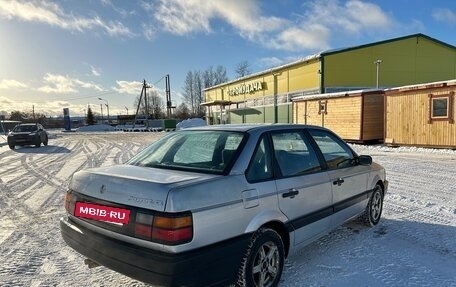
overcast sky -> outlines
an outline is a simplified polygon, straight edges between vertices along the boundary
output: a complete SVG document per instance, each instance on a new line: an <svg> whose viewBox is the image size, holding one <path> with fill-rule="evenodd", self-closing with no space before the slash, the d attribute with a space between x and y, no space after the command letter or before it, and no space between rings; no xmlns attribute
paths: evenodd
<svg viewBox="0 0 456 287"><path fill-rule="evenodd" d="M371 1L314 0L310 1L276 0L272 1L238 0L134 0L127 1L99 0L32 1L0 0L0 113L8 113L12 110L31 111L33 106L37 112L45 113L49 116L62 114L62 109L68 106L71 115L82 115L88 104L98 113L101 103L109 102L111 115L133 113L133 100L140 94L143 78L163 95L166 74L170 75L173 103L180 104L185 76L189 70L204 70L211 66L223 65L227 69L229 80L234 79L236 64L247 60L253 73L329 49L353 46L417 33L421 33L456 46L456 0L393 0Z"/></svg>

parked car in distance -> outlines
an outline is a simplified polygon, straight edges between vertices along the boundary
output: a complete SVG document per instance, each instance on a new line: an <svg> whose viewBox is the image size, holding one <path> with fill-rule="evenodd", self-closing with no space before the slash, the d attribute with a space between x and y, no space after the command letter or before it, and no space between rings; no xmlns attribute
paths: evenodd
<svg viewBox="0 0 456 287"><path fill-rule="evenodd" d="M10 149L14 149L16 145L17 146L34 145L38 148L41 144L46 145L48 144L48 135L42 125L38 123L27 123L25 124L20 124L16 125L12 131L8 134L7 139L8 144Z"/></svg>
<svg viewBox="0 0 456 287"><path fill-rule="evenodd" d="M357 154L334 133L324 128L304 125L277 124L273 125L226 125L191 128L171 133L151 145L123 165L90 169L76 172L71 179L65 200L66 216L60 219L61 234L68 245L86 257L85 263L91 267L102 265L138 280L160 286L225 286L231 284L242 286L277 286L282 273L285 258L348 220L361 216L367 225L372 226L379 222L388 185L384 168L373 162L370 156Z"/></svg>

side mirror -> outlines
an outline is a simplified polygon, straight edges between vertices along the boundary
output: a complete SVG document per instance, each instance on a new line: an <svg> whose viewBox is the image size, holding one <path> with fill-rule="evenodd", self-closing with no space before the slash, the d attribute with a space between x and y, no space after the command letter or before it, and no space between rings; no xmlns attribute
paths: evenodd
<svg viewBox="0 0 456 287"><path fill-rule="evenodd" d="M373 161L371 156L367 155L360 155L358 158L358 160L359 164L364 165L371 165Z"/></svg>

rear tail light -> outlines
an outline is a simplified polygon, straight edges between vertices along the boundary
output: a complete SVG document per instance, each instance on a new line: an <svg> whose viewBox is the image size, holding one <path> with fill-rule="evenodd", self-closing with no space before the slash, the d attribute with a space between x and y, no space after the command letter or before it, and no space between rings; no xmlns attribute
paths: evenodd
<svg viewBox="0 0 456 287"><path fill-rule="evenodd" d="M68 213L72 215L74 215L76 200L76 196L74 196L69 190L66 194L65 199L65 208Z"/></svg>
<svg viewBox="0 0 456 287"><path fill-rule="evenodd" d="M158 243L169 245L177 245L190 242L193 238L193 224L192 215L190 212L172 213L146 213L134 208L129 207L133 214L137 213L134 221L132 217L130 219L130 223L123 225L120 230L116 225L116 232L120 232L126 235ZM76 202L84 202L88 200L86 197L82 197L71 191L67 191L65 198L65 208L68 213L75 216ZM115 228L110 225L104 226L102 228Z"/></svg>
<svg viewBox="0 0 456 287"><path fill-rule="evenodd" d="M143 239L168 245L176 245L186 243L191 241L193 237L193 228L192 217L190 213L180 214L167 214L151 215L138 212L136 216L135 231L135 236Z"/></svg>

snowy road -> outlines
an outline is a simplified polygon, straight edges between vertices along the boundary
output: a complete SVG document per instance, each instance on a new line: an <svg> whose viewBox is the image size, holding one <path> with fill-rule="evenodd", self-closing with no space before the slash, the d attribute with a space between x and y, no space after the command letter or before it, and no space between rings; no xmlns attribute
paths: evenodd
<svg viewBox="0 0 456 287"><path fill-rule="evenodd" d="M355 146L356 150L364 154L369 154L386 168L390 185L385 201L383 220L374 228L367 228L355 221L348 223L304 249L298 254L287 260L282 278L281 286L456 286L456 152L413 149ZM146 286L141 283L102 267L89 270L83 264L83 258L64 244L60 234L58 220L64 213L63 201L69 177L73 172L84 168L122 163L162 134L124 133L76 134L56 134L47 147L36 148L28 147L10 151L7 146L0 146L0 286Z"/></svg>

